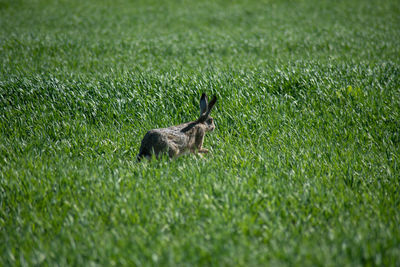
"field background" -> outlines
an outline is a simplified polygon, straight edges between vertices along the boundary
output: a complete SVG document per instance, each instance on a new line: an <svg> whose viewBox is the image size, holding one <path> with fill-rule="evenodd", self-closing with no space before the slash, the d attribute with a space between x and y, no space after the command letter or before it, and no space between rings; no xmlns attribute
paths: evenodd
<svg viewBox="0 0 400 267"><path fill-rule="evenodd" d="M0 266L66 265L73 266L144 265L222 266L309 265L324 266L399 265L400 259L400 3L396 1L312 1L94 1L0 0ZM212 151L204 159L190 154L172 161L166 159L138 164L135 160L143 135L151 128L164 127L194 119L198 114L198 100L202 91L219 98L213 114L218 128L206 137L204 145Z"/></svg>

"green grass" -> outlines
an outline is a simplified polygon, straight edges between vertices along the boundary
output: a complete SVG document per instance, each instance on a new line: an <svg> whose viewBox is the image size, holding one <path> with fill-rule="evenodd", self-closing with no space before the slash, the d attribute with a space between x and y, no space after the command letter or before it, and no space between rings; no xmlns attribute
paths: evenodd
<svg viewBox="0 0 400 267"><path fill-rule="evenodd" d="M396 1L221 1L22 1L0 0L0 265L88 266L97 265L272 266L280 265L339 266L398 266L400 259L400 31L400 4ZM202 92L218 95L219 100L213 113L217 126L216 131L206 136L205 145L212 152L203 158L188 154L173 161L165 159L137 164L136 158L142 137L148 129L168 126L195 119L198 114L198 100Z"/></svg>

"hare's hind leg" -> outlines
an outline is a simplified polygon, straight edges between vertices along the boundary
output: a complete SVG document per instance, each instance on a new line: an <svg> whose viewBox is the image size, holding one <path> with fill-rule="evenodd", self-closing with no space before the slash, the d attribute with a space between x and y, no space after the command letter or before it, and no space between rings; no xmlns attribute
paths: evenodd
<svg viewBox="0 0 400 267"><path fill-rule="evenodd" d="M173 158L178 156L179 154L179 149L177 147L173 146L170 145L168 149L168 154L170 158Z"/></svg>
<svg viewBox="0 0 400 267"><path fill-rule="evenodd" d="M139 153L137 156L137 161L140 162L143 158L150 159L151 159L151 154L149 153L144 152L146 153Z"/></svg>

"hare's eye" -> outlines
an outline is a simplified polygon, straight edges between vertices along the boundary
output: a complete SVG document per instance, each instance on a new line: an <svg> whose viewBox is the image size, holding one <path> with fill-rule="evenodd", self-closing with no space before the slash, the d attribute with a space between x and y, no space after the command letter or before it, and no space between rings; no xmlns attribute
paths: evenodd
<svg viewBox="0 0 400 267"><path fill-rule="evenodd" d="M214 119L210 118L208 119L207 120L207 124L210 124L214 121L212 120Z"/></svg>

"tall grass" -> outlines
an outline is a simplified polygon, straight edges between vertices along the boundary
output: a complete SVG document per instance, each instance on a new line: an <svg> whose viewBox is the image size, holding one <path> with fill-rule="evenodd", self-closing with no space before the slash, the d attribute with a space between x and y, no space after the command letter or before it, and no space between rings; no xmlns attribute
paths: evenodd
<svg viewBox="0 0 400 267"><path fill-rule="evenodd" d="M400 126L399 4L395 1L167 1L13 1L0 1L0 265L224 265L228 266L297 265L351 266L364 265L396 266L400 260L400 186L399 182ZM219 100L213 113L217 126L216 131L206 136L205 145L212 152L203 158L192 155L137 164L136 159L142 136L151 128L165 127L195 119L198 113L198 100L202 92L217 95Z"/></svg>

